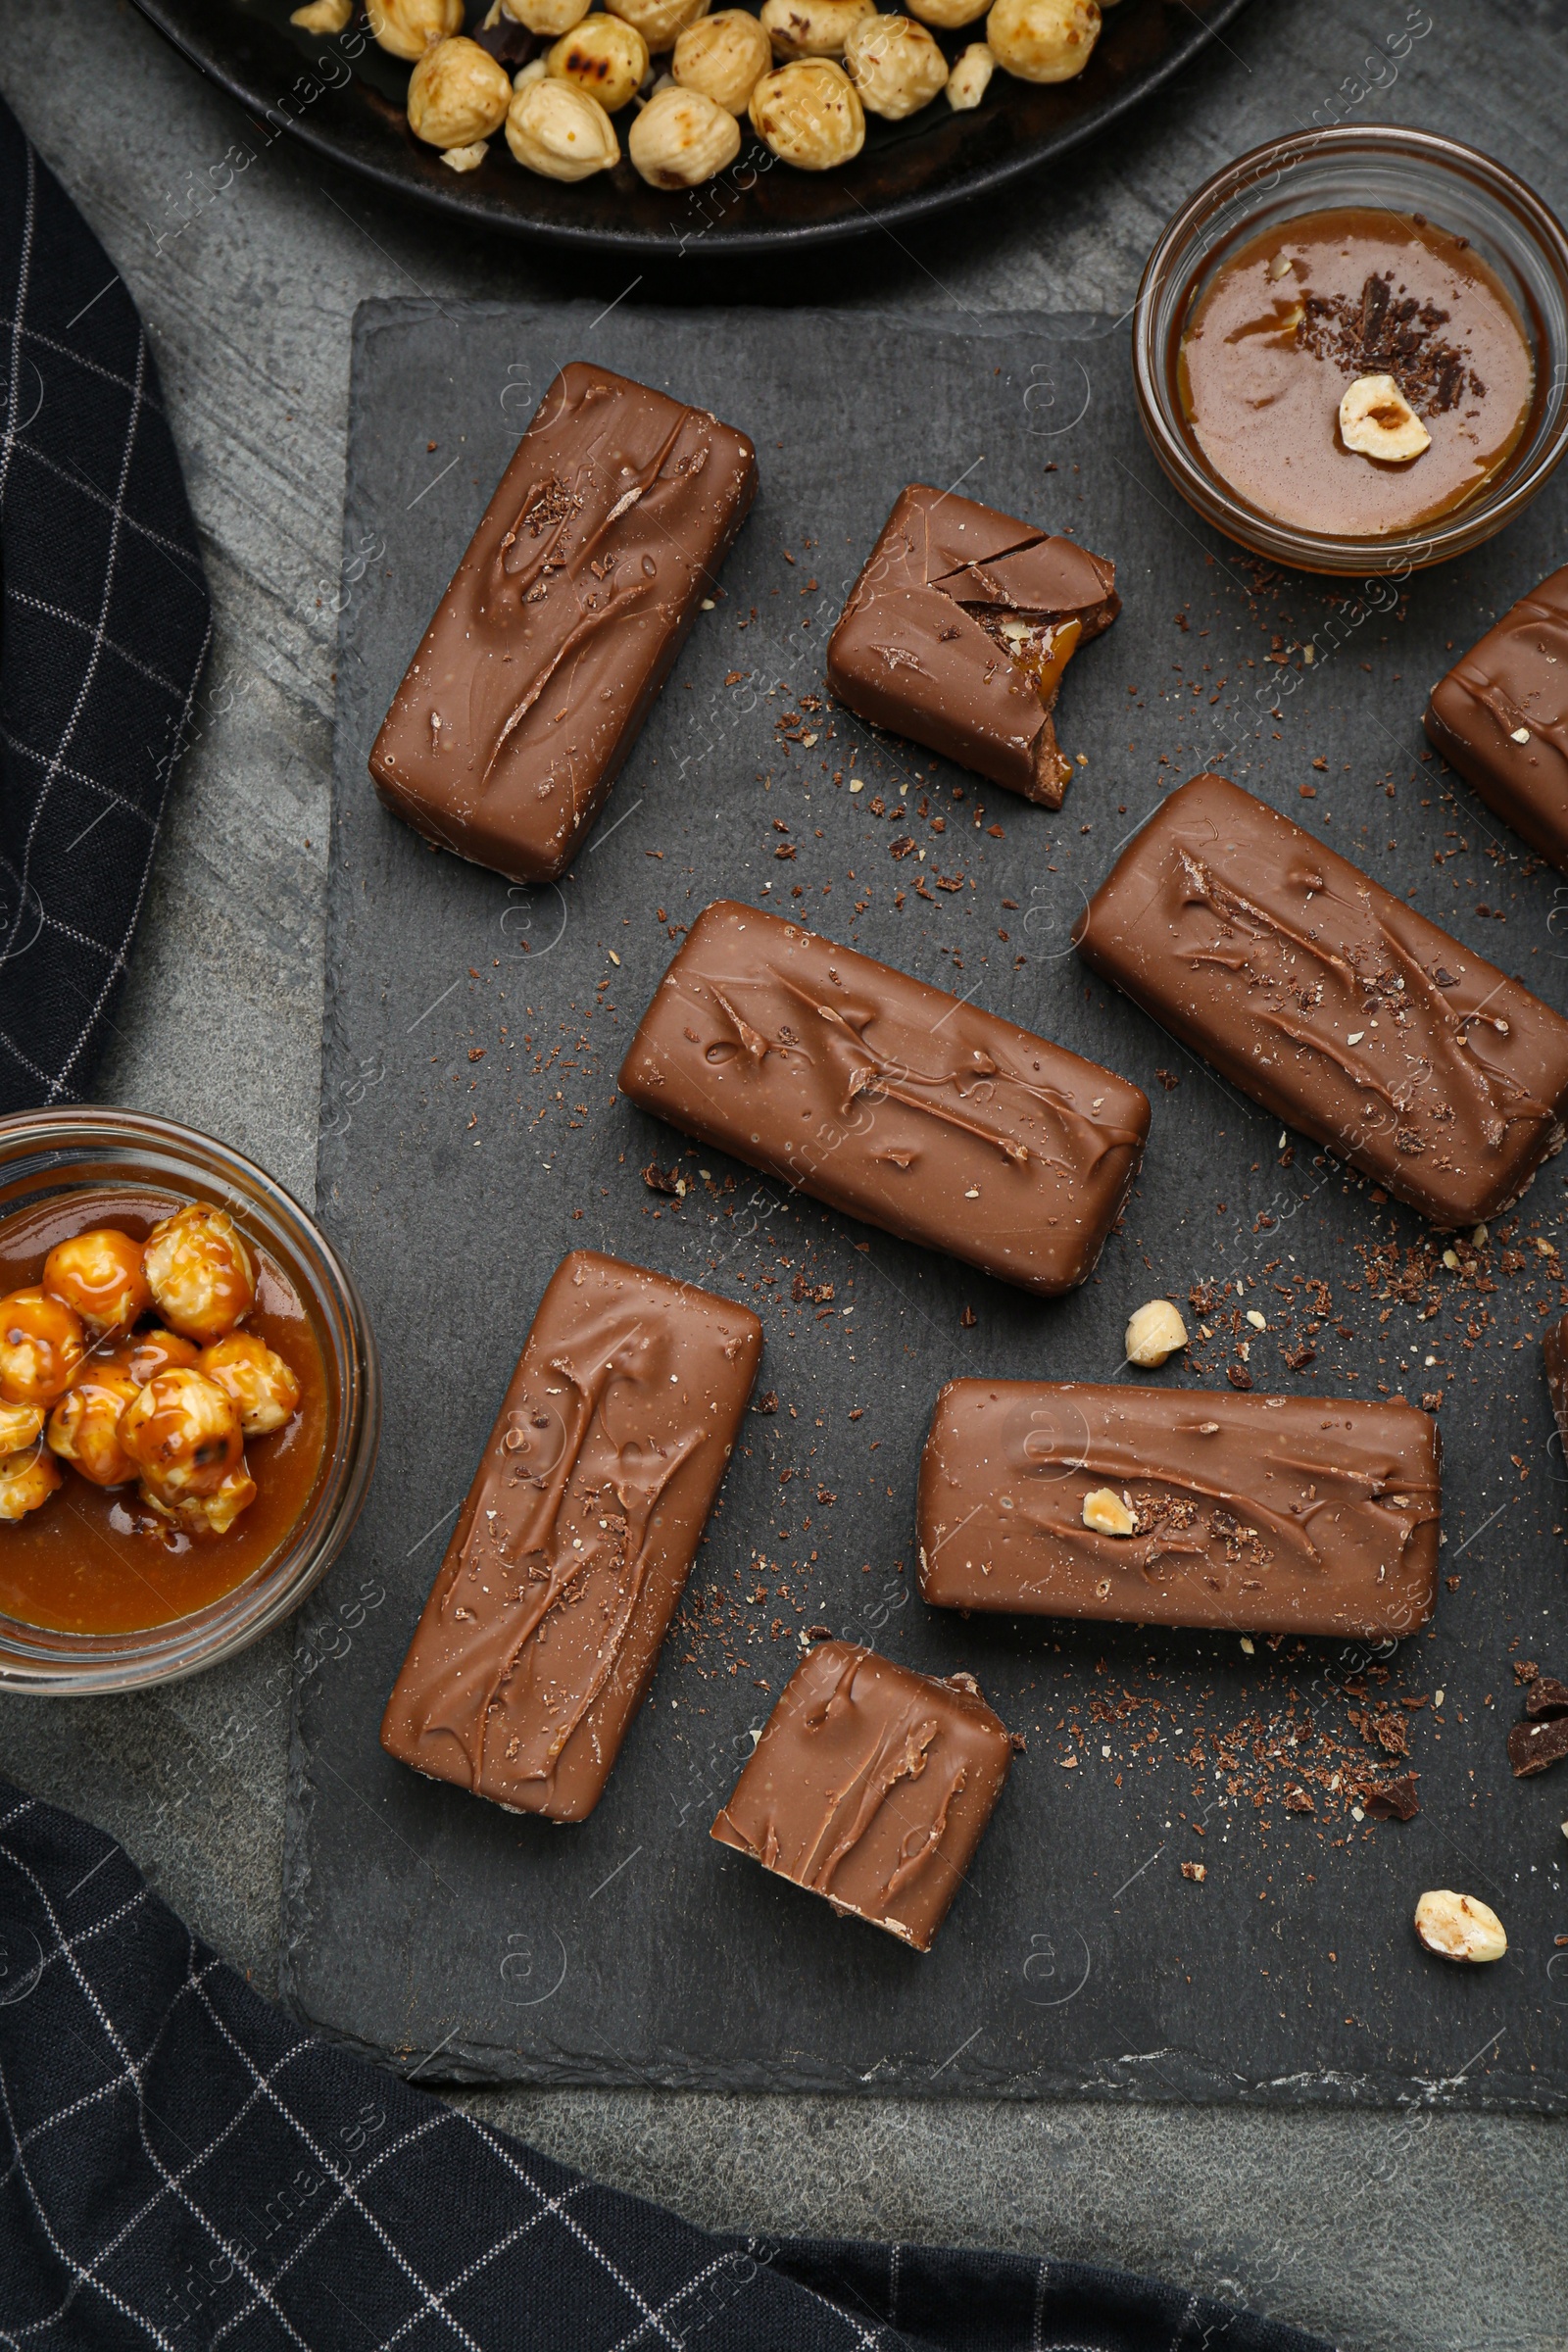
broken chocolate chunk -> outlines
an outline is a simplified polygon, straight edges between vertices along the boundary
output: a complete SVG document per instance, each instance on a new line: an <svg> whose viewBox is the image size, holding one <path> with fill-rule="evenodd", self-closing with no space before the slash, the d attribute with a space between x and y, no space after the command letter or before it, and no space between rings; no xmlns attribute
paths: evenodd
<svg viewBox="0 0 1568 2352"><path fill-rule="evenodd" d="M1534 1678L1525 1702L1527 1717L1533 1721L1549 1720L1568 1714L1568 1684L1550 1675L1539 1675Z"/></svg>
<svg viewBox="0 0 1568 2352"><path fill-rule="evenodd" d="M1365 1788L1359 1791L1359 1801L1365 1814L1376 1820L1409 1821L1417 1815L1420 1809L1416 1791L1417 1774L1410 1772L1391 1781Z"/></svg>
<svg viewBox="0 0 1568 2352"><path fill-rule="evenodd" d="M1533 1777L1568 1757L1568 1714L1542 1721L1518 1723L1510 1730L1507 1742L1508 1757L1515 1778Z"/></svg>

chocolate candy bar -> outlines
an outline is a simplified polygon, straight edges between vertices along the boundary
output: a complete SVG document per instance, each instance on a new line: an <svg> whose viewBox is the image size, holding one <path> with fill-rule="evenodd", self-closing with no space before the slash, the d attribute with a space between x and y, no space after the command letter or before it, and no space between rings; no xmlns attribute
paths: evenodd
<svg viewBox="0 0 1568 2352"><path fill-rule="evenodd" d="M1553 573L1530 596L1520 600L1434 688L1425 716L1426 735L1442 756L1514 830L1557 867L1568 872L1568 566Z"/></svg>
<svg viewBox="0 0 1568 2352"><path fill-rule="evenodd" d="M1119 612L1112 563L979 504L917 483L904 490L842 613L827 649L827 673L834 695L862 717L911 739L1047 808L1059 808L1073 765L1057 747L1053 715L1065 665L1078 647L1109 626Z"/></svg>
<svg viewBox="0 0 1568 2352"><path fill-rule="evenodd" d="M1009 1772L1012 1749L1009 1735L967 1675L931 1680L847 1642L829 1641L812 1647L787 1686L710 1836L825 1899L839 1912L865 1919L924 1952L953 1901Z"/></svg>
<svg viewBox="0 0 1568 2352"><path fill-rule="evenodd" d="M548 1286L385 1712L380 1740L389 1753L430 1777L450 1781L512 1810L574 1822L593 1810L649 1682L744 1412L761 1349L761 1325L748 1308L590 1250L564 1259Z"/></svg>
<svg viewBox="0 0 1568 2352"><path fill-rule="evenodd" d="M1047 1296L1072 1288L1091 1273L1138 1167L1151 1117L1146 1097L1124 1080L980 1008L771 915L733 902L714 902L699 917L649 1006L620 1073L620 1088L646 1110L835 1207Z"/></svg>
<svg viewBox="0 0 1568 2352"><path fill-rule="evenodd" d="M1543 1337L1543 1357L1549 1397L1565 1456L1568 1460L1568 1315L1547 1328Z"/></svg>
<svg viewBox="0 0 1568 2352"><path fill-rule="evenodd" d="M431 842L521 883L555 880L575 856L672 664L756 493L756 454L745 435L660 392L579 361L558 375L517 449L399 688L370 755L369 769L383 803Z"/></svg>
<svg viewBox="0 0 1568 2352"><path fill-rule="evenodd" d="M1200 774L1172 794L1131 843L1079 920L1075 940L1082 958L1274 1114L1331 1149L1443 1228L1495 1216L1521 1196L1544 1158L1561 1147L1568 1091L1568 1021L1293 823L1218 775Z"/></svg>
<svg viewBox="0 0 1568 2352"><path fill-rule="evenodd" d="M1078 1384L957 1380L941 1391L922 1458L916 1506L920 1593L932 1606L1261 1632L1380 1638L1407 1636L1433 1614L1440 1522L1439 1431L1430 1416L1404 1403Z"/></svg>

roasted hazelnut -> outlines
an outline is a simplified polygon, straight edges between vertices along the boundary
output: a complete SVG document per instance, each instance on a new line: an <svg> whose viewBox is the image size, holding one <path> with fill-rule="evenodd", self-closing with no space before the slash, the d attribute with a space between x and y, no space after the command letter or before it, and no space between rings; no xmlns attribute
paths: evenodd
<svg viewBox="0 0 1568 2352"><path fill-rule="evenodd" d="M74 1309L94 1336L129 1329L152 1306L151 1292L144 1272L142 1244L118 1229L94 1229L58 1244L45 1258L40 1287Z"/></svg>
<svg viewBox="0 0 1568 2352"><path fill-rule="evenodd" d="M649 51L641 33L616 16L593 15L556 43L548 56L549 74L573 84L612 114L628 104L649 73Z"/></svg>
<svg viewBox="0 0 1568 2352"><path fill-rule="evenodd" d="M1501 1957L1507 1949L1507 1936L1498 1916L1480 1898L1444 1889L1426 1891L1420 1896L1414 1915L1415 1931L1426 1948L1444 1957L1470 1963L1488 1963Z"/></svg>
<svg viewBox="0 0 1568 2352"><path fill-rule="evenodd" d="M505 68L474 40L454 36L430 46L416 64L408 85L407 108L411 130L423 142L445 149L461 149L487 138L503 122L514 92L511 78Z"/></svg>
<svg viewBox="0 0 1568 2352"><path fill-rule="evenodd" d="M43 1436L46 1409L34 1404L16 1404L0 1402L0 1457L30 1448Z"/></svg>
<svg viewBox="0 0 1568 2352"><path fill-rule="evenodd" d="M1129 1319L1124 1337L1124 1349L1128 1361L1142 1368L1158 1368L1165 1363L1172 1352L1187 1348L1189 1336L1178 1310L1169 1299L1155 1298L1137 1309Z"/></svg>
<svg viewBox="0 0 1568 2352"><path fill-rule="evenodd" d="M221 1337L251 1309L255 1299L255 1278L248 1250L228 1212L195 1201L156 1226L145 1247L143 1264L154 1301L163 1317L177 1333L204 1345Z"/></svg>
<svg viewBox="0 0 1568 2352"><path fill-rule="evenodd" d="M700 21L682 32L673 47L672 74L678 85L697 91L737 116L745 113L752 91L771 65L771 47L758 18L743 9L726 9Z"/></svg>
<svg viewBox="0 0 1568 2352"><path fill-rule="evenodd" d="M875 15L875 0L764 0L759 19L767 34L775 57L783 62L809 57L842 58L848 33L853 24Z"/></svg>
<svg viewBox="0 0 1568 2352"><path fill-rule="evenodd" d="M671 84L655 94L630 128L627 145L630 160L641 176L654 187L672 188L697 185L726 168L738 153L742 134L735 115L701 93Z"/></svg>
<svg viewBox="0 0 1568 2352"><path fill-rule="evenodd" d="M156 1375L125 1406L120 1419L120 1441L145 1485L171 1506L189 1494L211 1494L241 1459L243 1446L239 1410L231 1396L198 1369L175 1369Z"/></svg>
<svg viewBox="0 0 1568 2352"><path fill-rule="evenodd" d="M993 0L907 0L908 13L927 24L945 30L958 29L972 23L985 14Z"/></svg>
<svg viewBox="0 0 1568 2352"><path fill-rule="evenodd" d="M754 91L748 109L753 128L778 158L804 171L825 171L854 159L864 144L864 117L858 94L841 68L824 57L799 60L764 75Z"/></svg>
<svg viewBox="0 0 1568 2352"><path fill-rule="evenodd" d="M246 1438L268 1435L283 1426L299 1407L303 1391L298 1377L284 1359L256 1335L236 1331L202 1351L199 1369L227 1394L239 1409L243 1434Z"/></svg>
<svg viewBox="0 0 1568 2352"><path fill-rule="evenodd" d="M515 160L525 168L558 181L575 181L615 166L621 153L614 129L605 109L575 85L547 74L514 91L506 122L506 138Z"/></svg>
<svg viewBox="0 0 1568 2352"><path fill-rule="evenodd" d="M503 13L535 33L553 39L569 30L588 14L591 0L502 0Z"/></svg>
<svg viewBox="0 0 1568 2352"><path fill-rule="evenodd" d="M15 1523L42 1504L62 1484L62 1474L48 1451L40 1445L0 1458L0 1522Z"/></svg>
<svg viewBox="0 0 1568 2352"><path fill-rule="evenodd" d="M1426 452L1432 438L1410 406L1394 377L1385 373L1362 376L1348 385L1339 405L1340 431L1348 449L1387 462L1404 463Z"/></svg>
<svg viewBox="0 0 1568 2352"><path fill-rule="evenodd" d="M86 1352L86 1343L80 1318L71 1306L38 1288L27 1288L0 1298L0 1399L13 1404L48 1406L70 1386Z"/></svg>
<svg viewBox="0 0 1568 2352"><path fill-rule="evenodd" d="M49 1417L47 1439L50 1449L96 1486L115 1487L131 1482L138 1475L137 1466L122 1444L119 1425L124 1409L142 1393L128 1373L117 1367L101 1368L91 1364L54 1407Z"/></svg>
<svg viewBox="0 0 1568 2352"><path fill-rule="evenodd" d="M1084 70L1100 33L1102 19L1097 0L996 0L987 20L986 40L997 62L1010 74L1035 83L1056 83L1073 77Z"/></svg>
<svg viewBox="0 0 1568 2352"><path fill-rule="evenodd" d="M392 55L410 61L418 60L430 45L463 29L465 0L366 0L367 15L373 39Z"/></svg>
<svg viewBox="0 0 1568 2352"><path fill-rule="evenodd" d="M947 102L956 111L967 111L978 107L984 97L995 71L996 61L988 46L983 41L966 46L951 70L946 87Z"/></svg>
<svg viewBox="0 0 1568 2352"><path fill-rule="evenodd" d="M353 15L354 0L308 0L308 4L295 9L290 16L290 24L314 34L334 36L346 30Z"/></svg>
<svg viewBox="0 0 1568 2352"><path fill-rule="evenodd" d="M157 1327L127 1336L91 1359L94 1370L124 1370L138 1389L165 1370L198 1367L201 1353L192 1342L172 1332Z"/></svg>
<svg viewBox="0 0 1568 2352"><path fill-rule="evenodd" d="M256 1497L257 1488L243 1457L211 1494L187 1494L174 1499L144 1482L139 1490L140 1498L149 1509L173 1526L195 1537L221 1537Z"/></svg>
<svg viewBox="0 0 1568 2352"><path fill-rule="evenodd" d="M929 30L906 15L876 15L857 21L845 37L844 68L867 111L891 121L903 120L930 103L947 83L948 68L942 52Z"/></svg>
<svg viewBox="0 0 1568 2352"><path fill-rule="evenodd" d="M635 27L642 35L651 54L660 54L672 47L679 34L708 14L710 0L605 0L609 12Z"/></svg>

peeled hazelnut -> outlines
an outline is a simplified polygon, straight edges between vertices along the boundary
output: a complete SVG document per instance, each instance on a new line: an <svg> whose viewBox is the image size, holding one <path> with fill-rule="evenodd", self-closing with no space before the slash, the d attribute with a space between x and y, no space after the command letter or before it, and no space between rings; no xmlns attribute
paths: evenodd
<svg viewBox="0 0 1568 2352"><path fill-rule="evenodd" d="M123 1369L139 1389L164 1370L196 1367L199 1362L199 1351L192 1342L158 1327L123 1338L115 1348L93 1358L96 1370Z"/></svg>
<svg viewBox="0 0 1568 2352"><path fill-rule="evenodd" d="M63 1484L62 1475L50 1454L40 1446L0 1458L0 1522L15 1523L42 1504Z"/></svg>
<svg viewBox="0 0 1568 2352"><path fill-rule="evenodd" d="M1084 70L1100 33L1102 19L1096 0L995 0L987 21L986 40L997 62L1013 76L1039 83L1056 83L1073 77Z"/></svg>
<svg viewBox="0 0 1568 2352"><path fill-rule="evenodd" d="M34 1446L43 1435L45 1416L44 1407L30 1404L0 1403L0 1457L27 1449Z"/></svg>
<svg viewBox="0 0 1568 2352"><path fill-rule="evenodd" d="M1442 1956L1464 1962L1483 1963L1499 1959L1507 1949L1507 1937L1497 1915L1480 1899L1442 1889L1422 1893L1413 1917L1416 1932L1426 1948Z"/></svg>
<svg viewBox="0 0 1568 2352"><path fill-rule="evenodd" d="M707 14L710 0L605 0L610 12L635 27L642 35L651 54L660 54L672 46L679 34Z"/></svg>
<svg viewBox="0 0 1568 2352"><path fill-rule="evenodd" d="M556 38L569 30L588 14L591 0L503 0L503 13L528 29L545 37Z"/></svg>
<svg viewBox="0 0 1568 2352"><path fill-rule="evenodd" d="M942 29L958 29L970 24L986 13L992 0L908 0L908 13L929 25Z"/></svg>
<svg viewBox="0 0 1568 2352"><path fill-rule="evenodd" d="M1094 1532L1120 1537L1130 1536L1137 1530L1134 1515L1122 1497L1106 1487L1092 1492L1085 1497L1082 1513L1083 1524Z"/></svg>
<svg viewBox="0 0 1568 2352"><path fill-rule="evenodd" d="M621 154L614 129L604 108L573 83L547 75L514 92L506 121L506 139L517 163L538 173L560 181L576 181L616 165Z"/></svg>
<svg viewBox="0 0 1568 2352"><path fill-rule="evenodd" d="M947 102L956 111L967 111L978 107L984 97L995 71L996 61L988 46L981 42L967 45L951 70L946 87Z"/></svg>
<svg viewBox="0 0 1568 2352"><path fill-rule="evenodd" d="M309 0L309 4L293 10L289 20L292 24L315 34L336 36L347 28L353 14L354 0Z"/></svg>
<svg viewBox="0 0 1568 2352"><path fill-rule="evenodd" d="M842 57L851 24L875 14L875 0L764 0L759 18L770 41L773 53L782 62L808 57Z"/></svg>
<svg viewBox="0 0 1568 2352"><path fill-rule="evenodd" d="M674 188L697 185L728 167L740 149L741 133L735 115L703 94L671 84L656 92L629 130L627 148L631 163L645 180L656 187Z"/></svg>
<svg viewBox="0 0 1568 2352"><path fill-rule="evenodd" d="M736 116L745 113L753 89L771 65L771 44L758 18L743 9L727 9L704 19L681 33L674 46L672 62L673 77L680 86L696 90Z"/></svg>
<svg viewBox="0 0 1568 2352"><path fill-rule="evenodd" d="M1376 374L1357 378L1343 395L1339 410L1340 431L1348 449L1389 462L1406 462L1421 455L1430 445L1431 437L1390 374Z"/></svg>
<svg viewBox="0 0 1568 2352"><path fill-rule="evenodd" d="M947 63L931 32L907 16L876 15L856 21L845 37L845 69L867 111L889 120L902 120L932 102L949 79Z"/></svg>
<svg viewBox="0 0 1568 2352"><path fill-rule="evenodd" d="M186 1533L199 1537L223 1535L256 1497L257 1488L242 1458L211 1494L189 1494L174 1498L144 1482L139 1491L141 1500L156 1514Z"/></svg>
<svg viewBox="0 0 1568 2352"><path fill-rule="evenodd" d="M557 42L548 54L549 74L577 87L612 114L628 104L643 82L649 71L649 51L641 33L616 16L593 15Z"/></svg>
<svg viewBox="0 0 1568 2352"><path fill-rule="evenodd" d="M853 160L864 144L864 116L858 94L841 68L823 57L793 62L763 76L753 93L748 110L753 128L778 158L803 171L824 171Z"/></svg>
<svg viewBox="0 0 1568 2352"><path fill-rule="evenodd" d="M86 1344L81 1321L72 1307L38 1288L28 1288L0 1298L0 1399L12 1404L49 1406L69 1388L85 1354Z"/></svg>
<svg viewBox="0 0 1568 2352"><path fill-rule="evenodd" d="M1140 1367L1156 1368L1164 1364L1171 1353L1187 1346L1189 1336L1178 1310L1169 1299L1155 1298L1137 1309L1127 1323L1124 1346L1127 1360Z"/></svg>
<svg viewBox="0 0 1568 2352"><path fill-rule="evenodd" d="M284 1359L256 1335L236 1331L203 1350L198 1368L230 1397L240 1412L243 1435L247 1438L269 1435L284 1425L299 1407L303 1391L298 1377Z"/></svg>
<svg viewBox="0 0 1568 2352"><path fill-rule="evenodd" d="M141 1394L139 1387L123 1369L92 1367L82 1374L53 1409L48 1421L49 1449L95 1485L111 1488L134 1481L138 1467L124 1449L118 1427L124 1408Z"/></svg>
<svg viewBox="0 0 1568 2352"><path fill-rule="evenodd" d="M145 1485L171 1506L189 1494L212 1494L242 1458L242 1437L238 1407L224 1390L196 1369L175 1369L157 1375L123 1407L119 1426L120 1441Z"/></svg>
<svg viewBox="0 0 1568 2352"><path fill-rule="evenodd" d="M163 1317L178 1333L203 1345L221 1337L248 1313L255 1300L255 1277L246 1246L227 1211L195 1201L156 1226L145 1247L143 1264L153 1299Z"/></svg>
<svg viewBox="0 0 1568 2352"><path fill-rule="evenodd" d="M418 60L432 43L461 32L464 22L464 0L366 0L367 15L373 39L392 55L411 61Z"/></svg>
<svg viewBox="0 0 1568 2352"><path fill-rule="evenodd" d="M457 36L432 45L416 64L408 85L407 106L410 128L421 141L445 149L460 149L483 140L503 122L514 92L508 71L475 41Z"/></svg>
<svg viewBox="0 0 1568 2352"><path fill-rule="evenodd" d="M72 1307L94 1336L130 1328L152 1306L151 1293L144 1273L142 1245L117 1229L96 1229L58 1244L45 1258L40 1287Z"/></svg>

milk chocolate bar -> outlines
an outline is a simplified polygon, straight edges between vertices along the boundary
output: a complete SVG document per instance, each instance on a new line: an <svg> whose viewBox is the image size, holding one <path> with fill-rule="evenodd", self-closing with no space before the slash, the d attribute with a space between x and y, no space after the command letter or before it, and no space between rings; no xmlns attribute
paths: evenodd
<svg viewBox="0 0 1568 2352"><path fill-rule="evenodd" d="M915 483L903 492L846 605L827 649L827 675L835 696L866 720L901 734L1047 808L1059 809L1073 766L1057 746L1053 715L1066 663L1080 645L1108 628L1120 610L1112 563L972 501Z"/></svg>
<svg viewBox="0 0 1568 2352"><path fill-rule="evenodd" d="M760 1353L761 1326L748 1308L591 1250L569 1253L550 1280L385 1712L380 1740L389 1753L430 1777L449 1781L513 1810L574 1822L593 1810L647 1688L744 1412Z"/></svg>
<svg viewBox="0 0 1568 2352"><path fill-rule="evenodd" d="M791 1680L710 1835L826 1900L841 1914L860 1917L924 1952L951 1906L1006 1780L1013 1752L1009 1735L967 1675L930 1679L847 1642L829 1641L812 1647Z"/></svg>
<svg viewBox="0 0 1568 2352"><path fill-rule="evenodd" d="M1568 1315L1546 1329L1543 1337L1543 1357L1549 1397L1566 1460L1568 1457Z"/></svg>
<svg viewBox="0 0 1568 2352"><path fill-rule="evenodd" d="M1443 1228L1493 1218L1521 1196L1544 1158L1561 1148L1568 1092L1568 1024L1530 993L1273 809L1215 774L1200 774L1172 794L1125 851L1080 919L1074 938L1082 958L1272 1113L1338 1153Z"/></svg>
<svg viewBox="0 0 1568 2352"><path fill-rule="evenodd" d="M1426 734L1439 753L1514 830L1557 867L1568 872L1568 567L1563 567L1511 609L1434 688L1425 716Z"/></svg>
<svg viewBox="0 0 1568 2352"><path fill-rule="evenodd" d="M916 1508L920 1593L933 1606L1271 1633L1398 1638L1423 1625L1433 1613L1440 1530L1440 1443L1436 1421L1407 1403L1150 1388L960 1379L941 1390L922 1457Z"/></svg>
<svg viewBox="0 0 1568 2352"><path fill-rule="evenodd" d="M580 361L558 375L517 449L398 690L370 755L369 769L383 803L432 842L523 884L557 879L575 856L671 666L755 495L758 468L751 441L702 410Z"/></svg>
<svg viewBox="0 0 1568 2352"><path fill-rule="evenodd" d="M1146 1097L1128 1082L980 1008L771 915L733 902L714 902L699 917L649 1006L620 1073L620 1088L646 1110L841 1210L1047 1296L1081 1283L1093 1269L1139 1163L1151 1117Z"/></svg>

